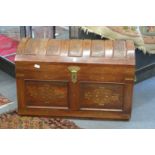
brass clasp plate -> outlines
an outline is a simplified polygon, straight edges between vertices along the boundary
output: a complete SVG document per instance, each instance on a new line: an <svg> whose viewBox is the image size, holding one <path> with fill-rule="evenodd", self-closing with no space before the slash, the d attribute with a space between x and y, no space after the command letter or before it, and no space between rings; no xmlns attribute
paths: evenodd
<svg viewBox="0 0 155 155"><path fill-rule="evenodd" d="M77 81L77 73L80 69L80 67L76 66L69 66L68 69L70 71L71 75L71 79L73 83L76 83Z"/></svg>

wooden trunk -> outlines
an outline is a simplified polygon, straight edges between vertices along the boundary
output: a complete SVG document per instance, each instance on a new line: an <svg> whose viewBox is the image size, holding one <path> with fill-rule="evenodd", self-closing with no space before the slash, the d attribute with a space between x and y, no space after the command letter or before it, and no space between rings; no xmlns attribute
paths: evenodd
<svg viewBox="0 0 155 155"><path fill-rule="evenodd" d="M18 113L22 115L54 116L88 118L111 119L120 119L125 120L130 118L132 103L132 96L134 79L135 65L134 46L132 41L120 41L122 40L115 41L105 40L107 41L99 40L46 40L26 39L22 40L19 45L15 61L16 65L17 92L18 98Z"/></svg>

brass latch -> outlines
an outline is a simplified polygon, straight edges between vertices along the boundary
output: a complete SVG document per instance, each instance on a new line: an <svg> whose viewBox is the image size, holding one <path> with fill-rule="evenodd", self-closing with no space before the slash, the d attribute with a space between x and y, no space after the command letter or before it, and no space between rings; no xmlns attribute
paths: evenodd
<svg viewBox="0 0 155 155"><path fill-rule="evenodd" d="M70 71L71 75L71 79L73 83L76 83L77 81L77 73L80 69L80 67L76 66L69 66L68 69Z"/></svg>

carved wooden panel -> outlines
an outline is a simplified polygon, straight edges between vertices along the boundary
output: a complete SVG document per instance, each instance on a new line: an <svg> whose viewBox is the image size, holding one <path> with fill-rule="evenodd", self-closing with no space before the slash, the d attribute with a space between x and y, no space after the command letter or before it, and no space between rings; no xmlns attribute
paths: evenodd
<svg viewBox="0 0 155 155"><path fill-rule="evenodd" d="M105 40L105 57L108 58L112 58L114 53L113 46L113 41L111 40Z"/></svg>
<svg viewBox="0 0 155 155"><path fill-rule="evenodd" d="M67 82L60 82L42 81L38 81L26 80L25 83L25 90L26 100L26 104L30 106L41 106L58 107L68 107L68 87Z"/></svg>
<svg viewBox="0 0 155 155"><path fill-rule="evenodd" d="M34 40L30 40L26 41L26 45L24 50L24 54L33 55L45 55L46 53L46 51L47 39L42 40L38 39Z"/></svg>
<svg viewBox="0 0 155 155"><path fill-rule="evenodd" d="M56 56L60 55L61 41L62 40L49 40L47 46L46 51L46 55L50 55L54 56L58 55Z"/></svg>
<svg viewBox="0 0 155 155"><path fill-rule="evenodd" d="M31 54L35 55L36 54L35 51L35 46L37 42L36 40L28 40L26 43L25 47L23 51L24 54Z"/></svg>
<svg viewBox="0 0 155 155"><path fill-rule="evenodd" d="M118 58L122 58L126 57L126 54L127 53L126 49L127 51L126 46L126 42L124 41L118 40L114 42L114 57Z"/></svg>
<svg viewBox="0 0 155 155"><path fill-rule="evenodd" d="M92 83L94 84L88 83L81 83L80 86L80 100L81 108L95 108L112 109L122 109L123 101L123 87L125 87L121 84L102 83Z"/></svg>
<svg viewBox="0 0 155 155"><path fill-rule="evenodd" d="M71 40L70 43L68 56L69 56L73 57L71 56L76 57L81 57L82 55L82 42L83 44L82 40Z"/></svg>
<svg viewBox="0 0 155 155"><path fill-rule="evenodd" d="M28 39L28 41L21 41L16 58L16 62L21 60L26 61L32 61L32 59L38 61L55 62L53 63L62 62L75 62L75 60L81 63L105 64L113 64L118 65L116 64L129 65L133 65L135 64L134 49L133 43L130 41L117 40L115 41L109 40L103 41L105 40L79 40L75 39L71 40L65 40L43 39ZM73 58L75 57L79 57L77 59Z"/></svg>
<svg viewBox="0 0 155 155"><path fill-rule="evenodd" d="M92 46L91 50L92 48L91 55L91 56L98 57L104 56L105 52L104 54L104 42L102 41L97 40L93 40L92 42Z"/></svg>
<svg viewBox="0 0 155 155"><path fill-rule="evenodd" d="M134 47L133 41L129 40L126 42L127 52L127 58L131 58L134 57L135 53L134 49L133 51Z"/></svg>

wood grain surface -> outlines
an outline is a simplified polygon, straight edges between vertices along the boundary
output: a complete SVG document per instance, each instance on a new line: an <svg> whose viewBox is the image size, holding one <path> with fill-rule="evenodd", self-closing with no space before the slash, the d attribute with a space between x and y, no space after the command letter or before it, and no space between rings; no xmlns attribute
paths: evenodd
<svg viewBox="0 0 155 155"><path fill-rule="evenodd" d="M86 118L105 119L118 119L127 120L131 117L133 87L135 70L135 61L134 46L132 41L116 40L117 41L105 40L64 40L42 39L34 39L24 38L19 45L15 61L16 65L17 93L18 95L18 113L22 115L53 116ZM73 67L73 70L68 69ZM76 68L80 68L77 71Z"/></svg>

